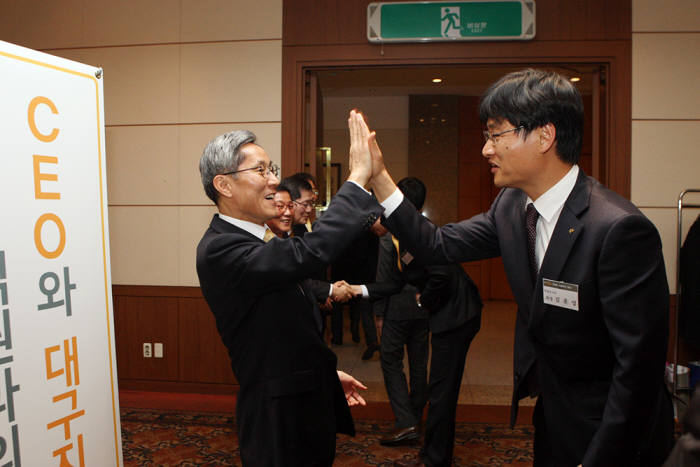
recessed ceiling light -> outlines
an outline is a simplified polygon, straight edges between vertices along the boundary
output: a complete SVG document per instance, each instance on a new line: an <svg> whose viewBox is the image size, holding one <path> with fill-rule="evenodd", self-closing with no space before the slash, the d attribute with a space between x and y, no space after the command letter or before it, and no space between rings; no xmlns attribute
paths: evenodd
<svg viewBox="0 0 700 467"><path fill-rule="evenodd" d="M442 78L433 78L432 81L434 83L440 83L442 82Z"/></svg>
<svg viewBox="0 0 700 467"><path fill-rule="evenodd" d="M573 77L569 79L571 80L569 81L574 82L578 82L582 79L579 77Z"/></svg>

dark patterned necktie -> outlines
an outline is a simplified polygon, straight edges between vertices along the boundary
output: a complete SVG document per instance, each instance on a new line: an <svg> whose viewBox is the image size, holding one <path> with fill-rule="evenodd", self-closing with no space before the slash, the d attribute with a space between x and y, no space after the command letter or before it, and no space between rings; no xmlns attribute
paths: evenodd
<svg viewBox="0 0 700 467"><path fill-rule="evenodd" d="M528 248L529 262L533 285L536 280L538 272L538 267L535 252L536 237L537 233L536 228L539 215L533 203L529 203L526 212L526 228L528 239Z"/></svg>

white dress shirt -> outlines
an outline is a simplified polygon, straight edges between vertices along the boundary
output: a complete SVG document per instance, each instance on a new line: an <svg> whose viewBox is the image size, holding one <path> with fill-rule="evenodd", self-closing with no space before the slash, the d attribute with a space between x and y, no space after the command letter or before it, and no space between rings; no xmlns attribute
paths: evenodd
<svg viewBox="0 0 700 467"><path fill-rule="evenodd" d="M573 165L566 175L548 190L534 201L534 206L539 214L536 229L535 255L538 269L540 268L551 238L557 222L560 216L563 206L574 187L579 171L578 165ZM528 196L522 210L526 210L528 204L533 202Z"/></svg>

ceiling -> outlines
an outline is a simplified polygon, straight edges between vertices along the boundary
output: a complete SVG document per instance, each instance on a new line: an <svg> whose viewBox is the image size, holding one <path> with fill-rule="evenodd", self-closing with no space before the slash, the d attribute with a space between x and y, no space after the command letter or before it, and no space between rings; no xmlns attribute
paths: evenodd
<svg viewBox="0 0 700 467"><path fill-rule="evenodd" d="M489 85L507 73L523 69L522 65L513 66L499 65L441 65L439 66L398 66L335 68L316 71L323 97L391 96L437 94L464 95L481 95ZM555 71L567 77L580 77L580 81L576 84L582 94L592 94L594 73L600 69L599 65L583 64L567 66L560 65L542 68ZM442 83L432 83L433 78L442 78Z"/></svg>

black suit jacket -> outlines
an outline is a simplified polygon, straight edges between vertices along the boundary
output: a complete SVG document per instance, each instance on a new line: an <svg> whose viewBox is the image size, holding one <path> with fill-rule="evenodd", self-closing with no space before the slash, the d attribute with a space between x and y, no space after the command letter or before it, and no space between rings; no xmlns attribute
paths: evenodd
<svg viewBox="0 0 700 467"><path fill-rule="evenodd" d="M434 333L438 333L454 329L471 319L480 318L482 303L477 289L475 285L459 264L433 265L427 266L421 261L414 259L406 264L403 260L401 270L398 268L399 253L393 243L391 235L387 234L380 240L380 254L376 283L366 285L371 299L389 297L393 295L390 304L386 309L387 315L392 314L389 319L397 319L396 315L403 314L416 315L415 298L411 297L413 302L412 306L394 307L394 300L406 295L394 296L407 284L413 286L421 295L422 308L417 308L418 317L425 317L425 312L428 312L430 330ZM406 251L403 244L399 241L399 250L403 258Z"/></svg>
<svg viewBox="0 0 700 467"><path fill-rule="evenodd" d="M323 460L334 447L336 432L354 433L351 416L336 372L336 358L321 338L313 311L312 297L302 291L301 282L321 266L332 261L348 243L373 224L381 210L374 199L351 183L345 183L314 231L301 238L282 239L276 238L266 243L216 216L197 247L197 270L202 291L215 317L218 330L229 352L234 373L240 385L236 408L242 460L244 464L263 465L313 465L314 455Z"/></svg>
<svg viewBox="0 0 700 467"><path fill-rule="evenodd" d="M527 239L524 220L526 195L518 189L503 188L487 212L461 222L437 228L423 219L406 199L386 221L386 225L402 240L416 257L426 262L457 262L502 256L508 279L518 305L515 336L512 424L516 417L518 400L528 394L523 382L536 361L536 377L544 405L544 417L557 454L573 465L658 465L669 452L672 416L670 401L663 381L667 343L669 295L659 235L653 224L633 205L580 171L576 184L565 203L542 263L534 288L528 265ZM578 285L579 311L543 304L543 277Z"/></svg>

